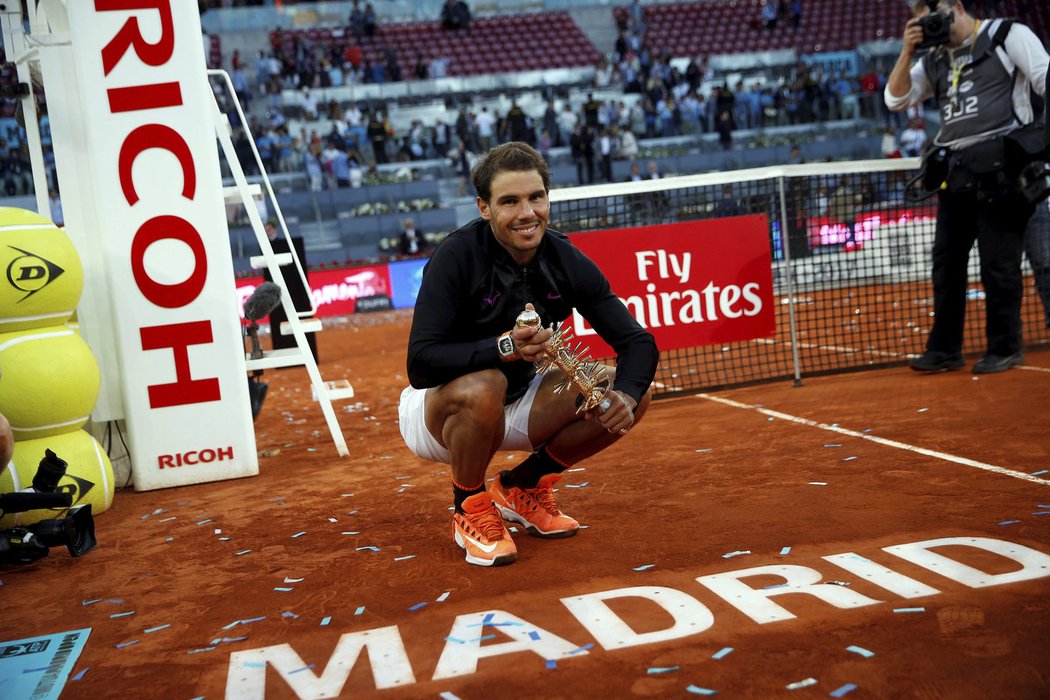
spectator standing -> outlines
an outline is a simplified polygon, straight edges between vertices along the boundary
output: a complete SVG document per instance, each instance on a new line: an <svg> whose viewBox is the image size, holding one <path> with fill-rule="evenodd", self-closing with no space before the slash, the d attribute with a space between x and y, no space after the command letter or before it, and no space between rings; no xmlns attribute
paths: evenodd
<svg viewBox="0 0 1050 700"><path fill-rule="evenodd" d="M314 192L322 191L323 182L323 169L320 158L321 152L321 148L319 143L311 143L305 150L303 158L305 171L307 175L310 190Z"/></svg>
<svg viewBox="0 0 1050 700"><path fill-rule="evenodd" d="M477 115L476 120L478 139L482 150L487 151L493 146L495 138L496 117L488 111L487 106L483 106L481 110Z"/></svg>
<svg viewBox="0 0 1050 700"><path fill-rule="evenodd" d="M895 132L892 128L887 126L884 130L880 146L880 153L883 158L900 158L902 155Z"/></svg>
<svg viewBox="0 0 1050 700"><path fill-rule="evenodd" d="M577 167L577 180L579 185L591 184L594 179L594 160L593 137L588 127L578 122L570 139L570 145L571 155Z"/></svg>
<svg viewBox="0 0 1050 700"><path fill-rule="evenodd" d="M614 145L614 136L609 127L602 127L598 139L599 161L603 182L612 182L612 161Z"/></svg>
<svg viewBox="0 0 1050 700"><path fill-rule="evenodd" d="M368 124L367 129L367 135L372 147L374 160L378 164L386 164L388 161L387 146L387 139L388 135L383 113L381 110L376 110Z"/></svg>
<svg viewBox="0 0 1050 700"><path fill-rule="evenodd" d="M372 3L366 3L363 18L363 33L366 38L370 40L374 39L377 31L378 23L375 11Z"/></svg>
<svg viewBox="0 0 1050 700"><path fill-rule="evenodd" d="M904 157L917 157L921 156L928 141L928 137L922 120L917 118L912 118L909 122L908 127L901 133L900 140L901 152ZM892 131L891 127L887 127L888 130Z"/></svg>
<svg viewBox="0 0 1050 700"><path fill-rule="evenodd" d="M423 234L416 229L413 218L406 218L403 223L402 231L399 237L399 250L403 255L416 256L424 253L425 243Z"/></svg>
<svg viewBox="0 0 1050 700"><path fill-rule="evenodd" d="M760 10L762 22L766 29L771 33L775 30L778 14L777 4L775 0L764 0Z"/></svg>
<svg viewBox="0 0 1050 700"><path fill-rule="evenodd" d="M354 37L360 42L364 34L364 12L360 5L360 0L353 0L352 7L348 20L349 27Z"/></svg>
<svg viewBox="0 0 1050 700"><path fill-rule="evenodd" d="M432 131L431 139L435 157L445 157L449 154L451 147L451 129L439 118L437 118Z"/></svg>

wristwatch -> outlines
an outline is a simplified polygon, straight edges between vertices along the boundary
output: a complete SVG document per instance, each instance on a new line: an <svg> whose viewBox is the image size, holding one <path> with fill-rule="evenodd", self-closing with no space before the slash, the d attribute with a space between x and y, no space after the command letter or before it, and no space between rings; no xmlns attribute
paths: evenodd
<svg viewBox="0 0 1050 700"><path fill-rule="evenodd" d="M520 356L517 354L510 330L501 335L497 339L497 348L502 360L508 362L520 359Z"/></svg>

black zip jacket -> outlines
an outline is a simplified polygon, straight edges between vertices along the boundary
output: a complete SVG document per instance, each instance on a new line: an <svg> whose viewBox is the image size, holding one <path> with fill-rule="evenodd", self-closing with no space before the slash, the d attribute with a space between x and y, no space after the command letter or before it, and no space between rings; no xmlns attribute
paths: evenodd
<svg viewBox="0 0 1050 700"><path fill-rule="evenodd" d="M654 337L642 327L612 292L603 272L562 234L548 228L533 260L524 267L517 264L494 236L488 222L479 218L453 232L438 246L425 268L416 302L408 350L407 370L411 386L421 389L438 386L466 374L488 368L499 368L508 378L507 404L523 395L536 369L527 361L502 362L497 349L497 337L513 328L516 317L531 301L545 326L568 319L574 307L617 353L615 388L640 401L653 380L659 357Z"/></svg>

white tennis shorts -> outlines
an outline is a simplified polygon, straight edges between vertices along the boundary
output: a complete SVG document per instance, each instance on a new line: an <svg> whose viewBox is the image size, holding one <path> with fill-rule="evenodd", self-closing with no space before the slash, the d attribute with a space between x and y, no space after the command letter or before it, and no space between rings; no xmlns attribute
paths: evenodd
<svg viewBox="0 0 1050 700"><path fill-rule="evenodd" d="M450 458L447 448L443 447L427 428L425 422L425 401L429 390L420 390L409 386L404 389L400 397L398 410L400 431L405 442L409 449L420 458L450 464ZM525 394L515 402L504 407L505 419L505 435L499 449L507 451L530 451L534 449L528 437L529 418L536 394L543 379L542 375L537 374L531 381Z"/></svg>

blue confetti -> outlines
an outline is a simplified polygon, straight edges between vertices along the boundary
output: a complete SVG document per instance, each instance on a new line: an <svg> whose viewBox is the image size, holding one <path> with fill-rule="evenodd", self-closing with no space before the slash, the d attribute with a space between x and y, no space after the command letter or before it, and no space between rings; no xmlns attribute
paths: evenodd
<svg viewBox="0 0 1050 700"><path fill-rule="evenodd" d="M568 654L572 655L576 654L583 653L594 647L594 643L589 643L579 647L573 650L568 652Z"/></svg>
<svg viewBox="0 0 1050 700"><path fill-rule="evenodd" d="M692 694L708 696L717 694L717 691L710 689L697 686L691 683L686 689L686 691Z"/></svg>
<svg viewBox="0 0 1050 700"><path fill-rule="evenodd" d="M296 669L292 670L287 673L293 674L308 670L314 668L314 664L312 664Z"/></svg>
<svg viewBox="0 0 1050 700"><path fill-rule="evenodd" d="M540 635L537 631L533 630L528 633L528 635L531 639L535 641L540 639Z"/></svg>
<svg viewBox="0 0 1050 700"><path fill-rule="evenodd" d="M331 621L331 616L325 616L320 623L320 626L328 626Z"/></svg>
<svg viewBox="0 0 1050 700"><path fill-rule="evenodd" d="M489 624L494 618L494 613L488 613L485 617L482 622L482 625Z"/></svg>
<svg viewBox="0 0 1050 700"><path fill-rule="evenodd" d="M115 648L119 649L123 648L139 643L139 640L130 640L132 641L125 642L115 645Z"/></svg>
<svg viewBox="0 0 1050 700"><path fill-rule="evenodd" d="M428 604L426 601L415 604L407 609L410 611L414 611L413 612L420 609L424 607Z"/></svg>
<svg viewBox="0 0 1050 700"><path fill-rule="evenodd" d="M274 589L273 590L281 592L289 592L294 591L294 588L290 587L274 587Z"/></svg>
<svg viewBox="0 0 1050 700"><path fill-rule="evenodd" d="M654 567L656 565L654 564L645 564L647 565L642 565L634 568L633 570L636 571L642 571L647 570Z"/></svg>
<svg viewBox="0 0 1050 700"><path fill-rule="evenodd" d="M365 612L365 606L361 606L357 608L355 612L355 616L359 616Z"/></svg>
<svg viewBox="0 0 1050 700"><path fill-rule="evenodd" d="M732 647L725 647L712 655L712 658L716 660L720 660L732 652L735 649Z"/></svg>
<svg viewBox="0 0 1050 700"><path fill-rule="evenodd" d="M836 698L840 698L855 690L858 686L852 683L846 683L830 693L830 696Z"/></svg>
<svg viewBox="0 0 1050 700"><path fill-rule="evenodd" d="M171 627L170 623L150 628L144 630L144 633L153 633Z"/></svg>
<svg viewBox="0 0 1050 700"><path fill-rule="evenodd" d="M1041 475L1047 473L1048 470L1044 469L1042 469L1031 473L1032 476L1036 476Z"/></svg>
<svg viewBox="0 0 1050 700"><path fill-rule="evenodd" d="M781 556L785 556L789 554L792 548L791 546L786 546L781 549L780 554Z"/></svg>
<svg viewBox="0 0 1050 700"><path fill-rule="evenodd" d="M110 615L111 620L112 619L126 617L135 614L135 611L126 611L128 612L115 613Z"/></svg>
<svg viewBox="0 0 1050 700"><path fill-rule="evenodd" d="M300 617L299 615L289 611L286 611L282 613L282 617L289 618L297 619Z"/></svg>
<svg viewBox="0 0 1050 700"><path fill-rule="evenodd" d="M1000 526L1001 526L1018 523L1022 521L1019 520L1009 520L1005 521L1002 521L998 523L996 523Z"/></svg>
<svg viewBox="0 0 1050 700"><path fill-rule="evenodd" d="M548 659L547 661L546 659L546 668L549 669L554 669L558 666L556 661L552 659Z"/></svg>
<svg viewBox="0 0 1050 700"><path fill-rule="evenodd" d="M674 672L681 668L677 665L670 667L651 667L647 669L647 675L657 675Z"/></svg>
<svg viewBox="0 0 1050 700"><path fill-rule="evenodd" d="M307 531L303 531L292 535L291 537L294 538L298 538L308 533L305 532Z"/></svg>
<svg viewBox="0 0 1050 700"><path fill-rule="evenodd" d="M88 671L90 667L86 667L80 671L72 677L71 681L80 681Z"/></svg>
<svg viewBox="0 0 1050 700"><path fill-rule="evenodd" d="M921 613L925 612L925 607L909 607L907 608L896 608L892 611L895 613Z"/></svg>
<svg viewBox="0 0 1050 700"><path fill-rule="evenodd" d="M857 654L865 658L869 658L874 657L875 653L861 647L855 645L851 645L846 648L846 650Z"/></svg>
<svg viewBox="0 0 1050 700"><path fill-rule="evenodd" d="M47 671L51 667L47 666L42 667L25 669L21 670L23 674L30 673L35 673Z"/></svg>

